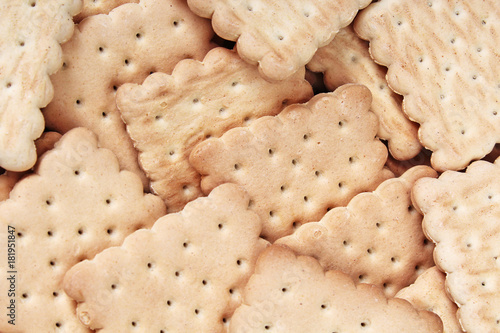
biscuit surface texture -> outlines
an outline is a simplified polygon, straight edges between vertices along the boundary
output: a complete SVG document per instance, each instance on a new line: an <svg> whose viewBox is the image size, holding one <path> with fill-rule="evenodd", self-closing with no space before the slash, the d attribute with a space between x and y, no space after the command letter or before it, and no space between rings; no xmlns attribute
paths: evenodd
<svg viewBox="0 0 500 333"><path fill-rule="evenodd" d="M484 161L478 161L471 164L465 173L452 171L445 172L437 179L423 178L416 182L412 195L415 206L424 213L423 226L425 234L436 243L434 258L437 266L446 273L446 287L451 297L459 307L457 314L465 331L470 332L498 332L500 328L500 267L499 263L500 243L500 191L500 158L494 164Z"/></svg>
<svg viewBox="0 0 500 333"><path fill-rule="evenodd" d="M213 34L208 21L193 14L183 0L168 0L162 1L144 0L138 4L133 3L125 4L115 9L107 15L95 15L81 22L70 41L63 45L64 67L51 78L54 84L55 98L44 110L47 126L63 133L72 128L82 126L90 129L97 134L102 145L116 153L122 168L135 172L142 177L144 185L148 187L148 182L137 161L137 153L127 132L116 106L115 97L117 88L122 84L128 82L141 83L152 72L160 71L170 73L179 60L187 58L202 59L211 46L210 41Z"/></svg>
<svg viewBox="0 0 500 333"><path fill-rule="evenodd" d="M230 323L229 333L256 332L364 332L368 331L393 333L400 332L442 332L442 321L435 314L425 311L417 311L406 300L386 298L380 288L366 284L356 284L345 274L339 271L332 270L325 272L314 258L307 256L297 256L286 247L274 245L264 251L257 261L255 272L251 277L243 293L243 304L236 310Z"/></svg>
<svg viewBox="0 0 500 333"><path fill-rule="evenodd" d="M457 306L448 296L445 287L445 274L439 270L435 265L420 275L415 282L415 283L399 291L395 297L404 299L410 302L417 309L430 311L436 313L441 319L443 323L443 333L463 333L456 316Z"/></svg>
<svg viewBox="0 0 500 333"><path fill-rule="evenodd" d="M109 150L98 147L95 135L81 127L69 132L58 141L54 149L49 151L40 158L35 174L29 175L18 182L10 194L10 198L0 203L0 245L6 249L8 236L13 236L16 250L14 268L5 266L8 260L0 262L0 269L4 272L15 270L16 313L17 321L15 327L7 323L8 316L0 316L0 332L42 332L88 332L75 315L76 303L65 294L62 288L62 279L67 270L80 261L89 258L107 247L120 245L126 236L139 228L150 227L155 220L166 213L165 206L160 198L143 192L142 183L136 175L128 171L120 171L116 158ZM2 277L0 284L1 290L9 290L9 281ZM0 302L2 307L7 307L11 298L1 297Z"/></svg>
<svg viewBox="0 0 500 333"><path fill-rule="evenodd" d="M407 160L417 155L422 148L417 135L418 126L406 117L402 110L402 97L391 90L388 86L385 77L387 69L375 63L370 56L367 42L360 39L353 30L351 25L340 30L331 43L317 50L313 58L307 65L308 69L318 72L323 72L325 85L331 91L344 84L351 83L363 84L369 88L373 97L371 109L379 118L379 129L377 135L382 139L387 141L390 154L399 160Z"/></svg>
<svg viewBox="0 0 500 333"><path fill-rule="evenodd" d="M426 269L434 265L432 256L433 244L426 239L422 230L422 216L411 205L411 189L416 180L423 177L437 177L436 172L427 166L418 166L409 170L399 178L388 179L378 186L375 191L359 194L352 199L346 207L338 207L331 210L318 222L307 223L298 228L292 235L279 239L277 243L286 245L299 255L314 256L326 270L340 270L349 275L352 279L360 282L374 284L384 289L386 296L391 297L402 288L411 284Z"/></svg>
<svg viewBox="0 0 500 333"><path fill-rule="evenodd" d="M304 78L304 71L298 72L287 80L271 83L262 78L255 67L241 60L235 52L222 48L217 48L210 51L202 62L190 59L179 62L171 75L160 73L151 74L142 85L128 84L121 86L117 93L117 104L123 118L127 125L127 129L139 152L140 163L151 182L152 189L164 199L170 211L179 211L188 202L201 195L200 184L200 176L190 165L188 161L189 154L194 146L208 137L218 137L231 128L245 124L256 118L267 115L275 115L288 104L304 102L310 99L313 94L311 86Z"/></svg>
<svg viewBox="0 0 500 333"><path fill-rule="evenodd" d="M327 44L332 40L339 29L349 24L359 10L367 6L372 0L291 0L278 2L274 1L263 1L237 2L226 0L188 0L188 4L193 11L200 16L212 19L212 25L216 33L223 38L232 41L237 41L237 50L242 58L254 64L259 64L259 69L264 76L273 80L280 80L289 76L298 70L310 60L318 48Z"/></svg>
<svg viewBox="0 0 500 333"><path fill-rule="evenodd" d="M96 0L82 0L83 2L82 8L80 12L74 18L74 22L79 22L85 18L89 16L100 14L107 14L113 9L123 4L128 3L137 3L141 0L106 0L102 1Z"/></svg>
<svg viewBox="0 0 500 333"><path fill-rule="evenodd" d="M121 246L106 250L91 260L76 265L65 277L65 289L71 297L80 302L77 311L83 323L102 332L124 332L136 329L147 332L224 332L234 310L241 302L242 288L253 271L258 254L269 244L259 237L261 222L256 214L248 209L248 196L236 184L226 184L217 188L207 197L199 198L187 204L181 212L167 215L156 222L151 230L140 230L128 237Z"/></svg>
<svg viewBox="0 0 500 333"><path fill-rule="evenodd" d="M368 111L371 100L369 89L359 85L345 85L332 93L315 95L308 103L288 106L279 115L259 118L248 127L231 129L218 139L210 138L197 145L191 153L190 162L202 175L201 189L206 193L221 183L232 182L242 185L251 196L251 206L264 221L263 236L270 241L292 233L294 228L305 222L318 221L326 212L328 208L347 204L352 197L360 192L373 190L384 180L393 175L383 167L388 155L386 147L375 136L378 126L376 115Z"/></svg>
<svg viewBox="0 0 500 333"><path fill-rule="evenodd" d="M370 52L375 61L388 67L387 80L393 90L404 96L403 109L410 119L420 124L419 138L424 147L432 151L431 165L438 171L463 169L472 161L487 155L500 140L500 52L498 46L500 42L500 8L496 0L434 0L430 1L396 0L382 0L370 6L357 17L354 28L362 38L370 41Z"/></svg>
<svg viewBox="0 0 500 333"><path fill-rule="evenodd" d="M64 42L70 38L73 32L74 24L71 18L81 9L81 0L47 0L31 1L5 0L0 3L0 45L2 50L0 54L0 167L13 171L24 171L30 169L36 162L36 152L34 142L43 132L45 123L40 108L45 107L53 97L53 89L49 76L58 70L62 65L61 49L59 44Z"/></svg>

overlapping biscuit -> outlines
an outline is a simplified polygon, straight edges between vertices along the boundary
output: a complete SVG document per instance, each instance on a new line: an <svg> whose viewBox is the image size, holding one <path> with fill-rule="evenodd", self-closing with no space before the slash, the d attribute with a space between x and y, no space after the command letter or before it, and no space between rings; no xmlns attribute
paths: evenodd
<svg viewBox="0 0 500 333"><path fill-rule="evenodd" d="M148 77L142 85L126 84L118 89L116 101L129 133L138 151L141 166L150 180L153 191L164 199L170 211L179 211L188 202L202 195L200 187L200 176L187 161L193 146L209 137L218 137L231 128L244 125L261 116L275 115L289 104L305 102L313 96L312 88L304 78L304 71L300 71L288 79L273 83L267 81L262 78L255 67L243 61L235 52L222 48L215 48L208 53L202 62L190 59L181 61L177 64L172 74L155 73Z"/></svg>
<svg viewBox="0 0 500 333"><path fill-rule="evenodd" d="M367 6L372 0L322 0L318 1L304 0L283 1L279 3L259 0L240 2L236 4L227 0L187 0L189 7L198 15L212 19L212 25L216 33L223 38L233 41L237 41L237 49L240 56L248 62L259 65L259 69L264 76L273 80L279 80L287 78L307 63L312 57L318 48L327 44L332 40L339 29L346 26L352 21L358 10Z"/></svg>
<svg viewBox="0 0 500 333"><path fill-rule="evenodd" d="M137 3L141 0L100 0L102 1L96 0L82 0L83 2L82 8L79 14L74 17L74 22L79 22L85 18L91 16L99 14L107 14L113 9L123 4L128 3Z"/></svg>
<svg viewBox="0 0 500 333"><path fill-rule="evenodd" d="M0 38L1 42L0 63L0 167L12 171L24 171L30 169L36 162L36 152L34 142L44 131L44 120L40 108L45 107L53 97L53 89L49 76L58 70L62 66L61 49L59 44L64 42L72 36L74 24L71 18L81 9L81 0L31 0L27 1L11 0L4 0L0 5Z"/></svg>
<svg viewBox="0 0 500 333"><path fill-rule="evenodd" d="M83 323L102 332L123 332L139 330L145 332L225 332L234 309L241 303L242 288L252 273L258 254L269 244L260 237L261 222L256 214L248 209L249 198L239 186L232 184L225 184L213 190L208 197L199 198L187 204L181 212L167 215L156 222L151 230L140 230L128 237L121 247L110 248L97 255L95 259L78 264L67 273L64 282L66 292L79 302L77 310L79 317Z"/></svg>
<svg viewBox="0 0 500 333"><path fill-rule="evenodd" d="M54 84L55 95L53 100L44 110L47 126L63 133L72 128L80 126L88 128L97 134L101 144L116 154L122 168L132 171L141 176L146 188L148 182L137 161L137 153L126 131L125 126L116 107L115 96L117 88L122 84L128 82L141 83L152 72L161 71L169 74L179 60L187 58L202 59L211 46L210 40L213 35L209 22L193 14L183 0L168 0L162 1L144 0L137 4L133 3L125 4L115 9L107 15L95 15L81 22L70 41L63 45L63 69L51 77Z"/></svg>
<svg viewBox="0 0 500 333"><path fill-rule="evenodd" d="M410 302L417 309L430 311L436 313L441 319L443 323L443 333L463 333L456 316L457 306L448 296L445 287L445 275L435 265L420 275L415 282L415 283L399 291L395 297L404 299Z"/></svg>
<svg viewBox="0 0 500 333"><path fill-rule="evenodd" d="M386 147L375 136L378 126L377 118L369 109L371 98L368 88L358 85L345 85L332 93L315 95L308 103L288 106L278 116L257 118L249 127L231 129L220 138L210 138L197 145L191 153L189 162L203 175L201 187L205 194L221 183L232 182L242 185L251 196L253 210L257 212L264 222L263 236L270 241L292 233L295 228L306 222L317 221L331 208L347 204L352 197L360 192L373 190L384 180L392 176L391 172L383 168L388 155Z"/></svg>
<svg viewBox="0 0 500 333"><path fill-rule="evenodd" d="M76 303L66 295L62 288L62 280L67 270L79 261L90 258L107 247L120 245L126 236L139 228L150 227L156 219L165 214L165 207L161 199L151 194L144 194L141 181L135 174L128 171L120 171L116 157L107 149L99 148L95 137L89 130L78 128L65 134L57 143L54 149L43 155L40 159L35 173L20 180L11 192L8 200L0 202L0 244L4 249L12 248L11 243L15 244L14 259L2 260L0 266L1 272L8 273L14 279L0 278L0 288L6 293L0 300L1 306L4 310L15 300L14 325L7 322L13 318L6 315L0 316L0 332L90 332L80 322L75 313ZM14 294L7 297L7 291L12 289Z"/></svg>
<svg viewBox="0 0 500 333"><path fill-rule="evenodd" d="M416 180L423 177L437 177L436 172L427 166L417 166L409 170L400 177L386 180L372 192L357 194L346 207L338 207L331 210L318 222L304 224L291 235L277 240L276 243L286 245L299 255L314 256L326 270L341 270L355 280L376 285L383 289L387 297L392 297L401 289L411 284L426 269L434 266L432 255L434 249L432 242L428 242L422 231L422 217L411 205L411 189Z"/></svg>
<svg viewBox="0 0 500 333"><path fill-rule="evenodd" d="M388 86L385 77L387 69L378 65L371 59L368 49L368 43L360 39L353 30L351 25L347 27L341 29L330 44L319 49L307 66L312 71L324 73L324 81L327 88L332 91L343 84L352 83L358 83L367 86L371 91L373 98L371 109L379 118L379 129L377 135L382 139L388 141L388 147L392 156L399 160L407 160L416 156L421 149L417 134L418 127L406 117L402 110L402 97L393 92Z"/></svg>
<svg viewBox="0 0 500 333"><path fill-rule="evenodd" d="M500 142L500 73L498 45L500 41L500 8L495 0L450 1L438 0L423 1L403 0L383 0L371 5L356 18L354 28L361 37L370 41L370 52L375 61L388 67L387 80L393 90L404 96L404 111L410 119L420 124L419 138L423 146L433 151L431 161L434 168L439 171L464 169L471 161L481 158L490 152L495 144Z"/></svg>
<svg viewBox="0 0 500 333"><path fill-rule="evenodd" d="M395 159L390 154L386 162L386 166L389 170L393 172L396 177L400 176L413 167L419 165L425 165L431 167L430 159L432 152L424 148L416 156L408 160L404 161L400 161Z"/></svg>
<svg viewBox="0 0 500 333"><path fill-rule="evenodd" d="M499 263L500 247L500 175L500 158L494 164L484 161L478 161L471 164L465 172L446 171L437 179L424 178L416 182L412 193L415 207L421 210L424 215L423 226L425 234L436 243L434 258L437 266L446 273L446 288L459 309L457 313L462 327L466 332L498 332L500 328L500 267Z"/></svg>
<svg viewBox="0 0 500 333"><path fill-rule="evenodd" d="M293 252L285 247L273 244L259 257L255 270L243 292L243 303L235 312L231 320L229 332L233 333L254 332L393 332L442 332L442 321L433 313L414 309L407 301L395 298L386 298L380 288L366 284L357 284L345 274L339 271L331 270L326 272L314 258L307 256L295 256Z"/></svg>

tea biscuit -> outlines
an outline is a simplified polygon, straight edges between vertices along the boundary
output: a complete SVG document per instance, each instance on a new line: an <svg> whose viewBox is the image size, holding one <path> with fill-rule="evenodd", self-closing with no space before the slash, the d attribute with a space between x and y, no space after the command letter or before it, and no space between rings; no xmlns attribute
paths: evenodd
<svg viewBox="0 0 500 333"><path fill-rule="evenodd" d="M74 22L79 22L85 18L89 16L100 14L107 14L113 9L123 4L128 3L138 3L140 0L107 0L103 1L93 0L83 0L82 9L79 14L74 17Z"/></svg>
<svg viewBox="0 0 500 333"><path fill-rule="evenodd" d="M125 84L118 89L116 100L118 108L127 126L127 130L139 152L140 163L150 180L153 191L164 199L170 211L179 211L188 202L202 195L200 188L200 176L190 165L188 160L189 154L194 146L208 137L218 137L231 128L243 125L258 117L277 114L288 104L308 101L313 95L312 88L304 78L304 70L298 72L287 80L270 83L262 78L255 67L243 61L235 52L222 48L215 48L208 53L202 62L190 59L179 61L171 75L155 73L146 79L143 85Z"/></svg>
<svg viewBox="0 0 500 333"><path fill-rule="evenodd" d="M437 179L424 178L417 181L412 192L414 204L424 213L423 228L426 235L436 243L434 258L437 266L446 273L446 288L459 309L457 314L463 329L468 332L498 332L500 328L500 267L498 260L500 249L500 181L500 158L494 164L484 161L478 161L471 164L465 172L446 171Z"/></svg>
<svg viewBox="0 0 500 333"><path fill-rule="evenodd" d="M44 120L40 108L45 107L53 97L53 89L49 77L62 66L61 51L59 44L69 39L73 32L74 25L71 17L81 9L81 0L30 0L26 1L12 0L4 0L0 5L0 38L1 42L0 65L0 167L12 171L24 171L29 169L36 163L36 152L34 142L44 131Z"/></svg>
<svg viewBox="0 0 500 333"><path fill-rule="evenodd" d="M257 262L255 270L243 292L243 303L235 312L230 322L229 333L256 332L375 332L394 333L405 332L442 332L442 324L438 316L430 312L416 310L406 300L386 298L381 289L373 285L355 283L345 274L339 271L331 270L326 272L314 258L307 256L295 256L293 252L285 247L277 245L273 245L262 253Z"/></svg>
<svg viewBox="0 0 500 333"><path fill-rule="evenodd" d="M121 247L110 248L97 255L95 259L78 264L69 271L64 280L64 287L67 293L79 303L77 310L78 316L84 324L101 332L125 332L139 329L144 332L224 332L234 310L241 302L241 291L253 271L258 254L269 244L260 237L261 222L256 214L248 209L249 198L238 185L226 184L213 190L208 197L199 198L187 204L181 212L167 215L156 222L151 230L139 230L126 239Z"/></svg>
<svg viewBox="0 0 500 333"><path fill-rule="evenodd" d="M407 160L416 156L422 148L417 136L418 126L407 118L402 110L402 97L389 89L385 76L388 69L378 65L371 59L368 49L368 43L360 39L353 30L352 25L340 30L332 42L318 50L311 61L306 65L310 70L324 73L324 81L327 88L332 91L343 84L352 83L358 83L367 86L371 91L373 98L371 109L379 118L379 129L377 134L382 140L387 140L389 151L397 160Z"/></svg>
<svg viewBox="0 0 500 333"><path fill-rule="evenodd" d="M18 180L25 175L29 173L29 171L25 172L19 172L7 171L3 174L0 174L0 201L6 200L8 197L10 192ZM38 158L42 155L47 151L53 148L55 143L61 138L61 134L54 132L44 132L35 142L37 157Z"/></svg>
<svg viewBox="0 0 500 333"><path fill-rule="evenodd" d="M416 156L408 160L404 161L400 161L396 159L389 155L386 162L386 166L389 170L393 172L396 177L398 177L405 173L408 170L413 167L418 165L422 165L431 166L430 159L432 152L424 148L416 155Z"/></svg>
<svg viewBox="0 0 500 333"><path fill-rule="evenodd" d="M395 297L404 299L410 302L417 309L430 311L436 313L441 319L443 323L443 333L463 333L456 315L457 307L455 303L449 298L445 289L445 275L435 265L420 275L417 279L414 284L403 289L398 292Z"/></svg>
<svg viewBox="0 0 500 333"><path fill-rule="evenodd" d="M421 1L405 0L382 0L370 6L357 17L354 28L362 38L370 41L370 52L375 61L388 67L387 79L390 86L395 92L404 96L404 111L410 119L420 124L419 138L424 147L433 151L431 161L434 168L438 171L463 169L473 160L481 158L490 152L495 144L500 142L500 55L498 46L500 42L500 8L496 0L456 0L452 1L438 0Z"/></svg>
<svg viewBox="0 0 500 333"><path fill-rule="evenodd" d="M290 0L279 3L270 1L254 0L235 3L227 0L187 0L189 7L197 14L203 17L212 19L212 25L216 33L225 39L237 42L236 48L240 56L250 63L259 65L259 69L263 76L272 80L281 80L287 78L307 63L312 57L318 48L328 44L332 40L339 29L350 24L357 12L368 5L373 0Z"/></svg>
<svg viewBox="0 0 500 333"><path fill-rule="evenodd" d="M392 297L401 289L411 284L426 269L435 265L432 256L434 245L425 238L422 229L422 217L411 205L411 189L416 180L422 177L436 177L436 171L425 166L415 166L399 177L384 181L375 191L359 194L352 199L346 207L338 207L331 210L318 222L304 224L291 235L277 240L277 243L286 245L299 255L307 255L315 257L326 270L341 270L355 280L376 285L382 288L387 297Z"/></svg>
<svg viewBox="0 0 500 333"><path fill-rule="evenodd" d="M88 128L97 134L102 146L111 150L117 155L122 169L130 170L141 176L146 189L149 183L138 163L137 154L116 106L115 99L116 89L122 84L128 82L141 83L152 72L160 71L170 73L179 60L187 58L202 59L211 46L210 41L213 34L209 22L194 15L183 0L166 0L162 1L144 0L137 4L133 3L125 4L115 9L107 15L95 15L81 22L70 41L63 45L64 67L52 77L55 91L54 99L44 110L47 126L62 133L79 126Z"/></svg>
<svg viewBox="0 0 500 333"><path fill-rule="evenodd" d="M126 236L139 228L151 226L156 219L165 214L165 208L161 199L151 194L144 194L140 178L128 171L120 171L117 159L108 149L98 148L95 136L87 129L77 128L64 135L57 143L54 149L44 154L40 159L35 173L20 180L11 192L8 200L0 202L0 246L6 250L8 237L15 239L15 258L13 266L7 267L7 260L1 260L0 268L3 273L14 269L15 297L0 297L0 305L4 310L14 299L16 307L15 329L22 332L90 332L79 321L75 313L76 303L65 294L62 288L62 280L66 271L79 261L90 258L107 247L120 245ZM0 332L12 332L13 326L6 321L12 319L2 314L0 321ZM9 291L9 281L3 277L0 281L0 290Z"/></svg>
<svg viewBox="0 0 500 333"><path fill-rule="evenodd" d="M292 233L295 228L306 222L317 221L332 207L346 205L353 196L361 192L373 190L384 180L391 177L393 173L383 168L388 154L385 145L375 137L378 126L377 118L369 109L371 98L369 90L362 85L344 85L332 93L315 95L308 103L288 106L278 115L259 118L248 127L231 129L220 138L210 138L197 145L190 154L190 162L202 176L201 188L205 194L221 183L231 182L242 185L251 196L253 210L257 212L263 221L263 237L272 241Z"/></svg>

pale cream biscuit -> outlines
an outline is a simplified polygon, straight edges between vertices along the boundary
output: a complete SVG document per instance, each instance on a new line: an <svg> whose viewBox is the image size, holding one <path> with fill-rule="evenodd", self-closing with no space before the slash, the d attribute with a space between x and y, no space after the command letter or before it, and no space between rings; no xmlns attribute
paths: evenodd
<svg viewBox="0 0 500 333"><path fill-rule="evenodd" d="M143 332L225 332L233 311L241 302L241 291L251 275L258 255L269 244L260 237L261 222L256 214L248 209L249 196L235 184L225 184L213 190L208 197L199 198L187 204L181 212L167 215L156 222L151 230L140 230L128 237L121 247L110 248L97 255L95 259L77 264L67 274L64 280L64 287L67 293L79 303L77 310L78 316L84 324L101 332L123 332L139 330Z"/></svg>
<svg viewBox="0 0 500 333"><path fill-rule="evenodd" d="M86 17L95 15L100 14L107 14L113 9L123 4L128 3L137 3L141 0L82 0L83 2L82 9L79 14L74 17L74 22L79 22Z"/></svg>
<svg viewBox="0 0 500 333"><path fill-rule="evenodd" d="M442 332L442 323L438 316L430 312L415 310L408 301L395 298L386 298L381 289L373 285L357 284L347 275L339 271L331 270L326 272L314 258L307 256L297 256L288 248L277 245L273 245L262 253L257 262L255 270L243 292L243 303L235 312L231 320L229 332L234 333L259 332L378 332L390 333L409 332L433 333Z"/></svg>
<svg viewBox="0 0 500 333"><path fill-rule="evenodd" d="M331 210L318 222L304 224L291 235L277 240L276 243L286 245L299 255L307 255L315 257L326 270L341 270L355 280L376 285L383 289L386 297L392 297L401 289L413 283L422 272L434 265L432 256L434 245L426 239L422 230L422 216L411 205L411 189L416 180L423 177L437 177L436 172L428 166L415 166L399 177L384 181L375 191L362 193L354 197L346 207L338 207Z"/></svg>
<svg viewBox="0 0 500 333"><path fill-rule="evenodd" d="M263 236L271 241L292 233L295 228L306 222L317 221L331 208L347 204L352 197L361 192L374 190L383 180L391 177L392 173L384 168L388 153L384 144L375 137L378 126L377 117L369 111L371 96L368 88L358 85L345 85L332 93L315 95L308 103L288 106L279 115L259 118L248 127L231 129L220 138L210 138L197 145L190 155L190 162L203 176L201 186L204 193L208 193L219 184L233 182L242 185L250 194L252 201L252 209L256 211L264 222Z"/></svg>
<svg viewBox="0 0 500 333"><path fill-rule="evenodd" d="M363 84L369 88L373 97L371 109L379 118L379 129L377 134L382 140L387 140L389 151L397 160L407 160L416 156L422 148L417 136L418 126L407 118L402 110L402 97L391 90L388 86L385 77L387 69L375 63L370 56L367 42L360 39L350 26L341 29L330 44L319 49L307 66L312 71L324 73L324 81L327 88L331 91L344 84L351 83Z"/></svg>
<svg viewBox="0 0 500 333"><path fill-rule="evenodd" d="M423 148L418 155L408 160L404 161L400 161L389 155L389 156L386 162L386 166L389 170L393 172L396 177L399 177L411 168L418 165L425 165L431 167L430 159L432 152L424 148Z"/></svg>
<svg viewBox="0 0 500 333"><path fill-rule="evenodd" d="M500 7L497 0L431 0L425 1L403 0L383 0L372 4L357 17L353 27L362 38L370 41L370 52L375 61L388 67L387 79L390 87L404 97L403 109L410 119L420 124L419 138L424 147L433 151L431 162L436 171L464 169L471 161L482 158L492 150L495 144L500 142L500 52L498 46L500 42Z"/></svg>
<svg viewBox="0 0 500 333"><path fill-rule="evenodd" d="M500 332L500 200L500 158L494 164L484 161L476 161L467 168L466 172L446 171L437 179L423 178L416 182L412 193L414 205L424 213L423 228L426 235L436 243L434 258L437 266L446 273L446 289L459 308L457 314L464 331L471 332Z"/></svg>
<svg viewBox="0 0 500 333"><path fill-rule="evenodd" d="M272 80L281 80L287 78L306 64L312 57L318 48L328 44L332 40L339 29L350 24L359 10L367 6L373 0L291 0L278 2L258 0L244 1L236 3L226 0L187 0L189 7L197 14L203 17L212 19L212 25L216 33L223 38L233 41L237 41L237 49L240 56L247 61L253 64L258 64L260 72L266 77Z"/></svg>
<svg viewBox="0 0 500 333"><path fill-rule="evenodd" d="M187 58L202 59L212 46L210 40L213 35L208 21L198 17L191 12L183 0L143 0L139 4L131 3L125 4L115 9L107 15L95 15L81 22L70 41L63 45L63 53L64 67L52 77L55 92L54 99L44 110L47 126L62 133L79 126L88 128L97 134L101 144L115 153L119 159L121 168L132 171L141 176L145 187L148 188L148 181L138 163L137 154L116 106L115 99L116 90L121 84L129 82L140 83L152 72L161 71L169 74L179 60Z"/></svg>
<svg viewBox="0 0 500 333"><path fill-rule="evenodd" d="M189 164L188 157L193 147L208 137L218 137L231 128L244 125L261 116L275 115L289 104L305 102L313 96L312 88L304 78L304 71L299 71L288 79L273 83L263 80L256 67L245 62L233 51L222 48L215 48L208 53L202 62L190 59L179 61L172 74L155 73L148 77L142 85L126 84L118 89L116 101L129 133L139 153L140 164L151 181L151 187L156 194L163 198L171 212L181 210L186 203L202 195L200 187L200 175Z"/></svg>
<svg viewBox="0 0 500 333"><path fill-rule="evenodd" d="M81 0L3 0L0 5L0 39L1 43L0 62L0 167L12 171L24 171L30 169L36 162L36 152L34 141L44 132L44 120L40 108L45 107L53 97L53 89L49 76L58 70L62 65L61 49L59 44L64 42L70 38L73 32L74 24L71 18L81 9Z"/></svg>
<svg viewBox="0 0 500 333"><path fill-rule="evenodd" d="M80 322L75 313L76 303L66 295L62 288L62 280L66 271L80 261L90 258L107 247L120 245L126 236L140 228L150 227L156 219L165 214L165 206L160 198L151 194L144 194L141 181L134 173L120 170L116 157L107 149L99 148L95 135L83 128L77 128L64 135L57 143L54 149L44 154L37 165L36 172L19 181L10 194L10 198L0 203L0 245L3 249L14 248L13 260L0 260L0 270L14 279L8 280L4 276L0 281L0 289L5 293L0 300L0 306L5 310L14 300L15 326L7 321L13 319L6 315L0 316L0 332L90 332ZM15 295L8 296L7 291L12 289Z"/></svg>
<svg viewBox="0 0 500 333"><path fill-rule="evenodd" d="M443 323L443 333L461 333L465 332L461 328L456 316L457 306L448 296L445 287L445 274L439 270L435 265L420 275L415 282L415 283L399 291L394 297L405 299L410 302L417 309L430 311L436 313L441 319Z"/></svg>

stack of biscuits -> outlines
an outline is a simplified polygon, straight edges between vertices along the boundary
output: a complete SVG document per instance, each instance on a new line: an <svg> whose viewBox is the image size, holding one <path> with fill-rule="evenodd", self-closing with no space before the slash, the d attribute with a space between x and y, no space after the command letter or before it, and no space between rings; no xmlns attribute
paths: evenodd
<svg viewBox="0 0 500 333"><path fill-rule="evenodd" d="M74 0L5 0L0 3L0 249L5 254L0 261L0 332L5 333L139 333L210 333L481 332L500 332L500 157L500 32L500 4L495 0Z"/></svg>

